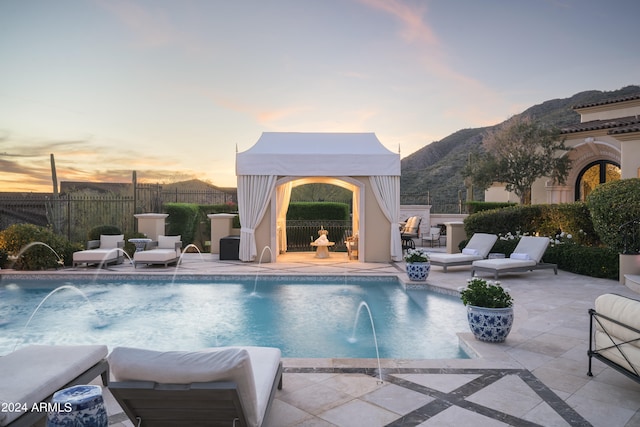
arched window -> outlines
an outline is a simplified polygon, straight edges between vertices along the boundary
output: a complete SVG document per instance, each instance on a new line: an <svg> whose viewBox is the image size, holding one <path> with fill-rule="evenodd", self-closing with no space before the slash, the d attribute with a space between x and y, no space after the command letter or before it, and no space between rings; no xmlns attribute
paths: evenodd
<svg viewBox="0 0 640 427"><path fill-rule="evenodd" d="M600 160L591 163L582 169L576 182L575 197L576 201L584 201L591 191L597 186L603 183L618 180L621 178L621 174L620 165L607 160Z"/></svg>

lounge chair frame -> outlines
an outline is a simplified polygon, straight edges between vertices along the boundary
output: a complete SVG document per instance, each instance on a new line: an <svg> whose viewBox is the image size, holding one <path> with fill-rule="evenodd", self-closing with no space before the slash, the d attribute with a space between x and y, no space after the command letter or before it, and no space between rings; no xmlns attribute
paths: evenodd
<svg viewBox="0 0 640 427"><path fill-rule="evenodd" d="M121 241L117 243L117 247L110 250L114 252L116 256L115 260L111 259L106 261L104 259L105 253L100 250L101 256L99 259L83 261L72 261L72 267L76 267L81 264L86 264L87 266L91 264L98 264L103 263L103 268L111 264L122 264L124 261L124 256L122 252L117 249L124 249L125 241ZM99 240L89 240L86 247L85 251L89 251L99 249L101 241Z"/></svg>
<svg viewBox="0 0 640 427"><path fill-rule="evenodd" d="M615 370L623 374L634 381L640 383L640 374L624 351L624 346L636 342L640 342L640 330L628 325L608 316L599 313L594 309L589 309L590 321L588 357L589 355L588 370L587 376L593 376L592 371L592 359L594 357ZM636 334L636 338L625 341L616 342L601 320L606 320L624 328ZM611 346L595 349L594 331L594 327L596 323L602 328L602 330L611 341ZM625 367L618 364L601 353L602 351L614 349L613 348L617 350L622 358L628 363L633 370L631 371Z"/></svg>
<svg viewBox="0 0 640 427"><path fill-rule="evenodd" d="M134 425L140 427L178 426L246 427L247 423L243 406L235 382L222 381L182 384L162 384L145 381L110 382L108 388ZM277 389L282 389L282 381L283 365L280 361L274 380L263 420L266 420Z"/></svg>
<svg viewBox="0 0 640 427"><path fill-rule="evenodd" d="M476 271L481 271L494 272L494 279L498 280L500 273L519 272L524 272L542 269L553 269L556 276L558 269L557 264L547 263L541 262L534 265L526 266L514 267L499 269L491 268L489 267L475 266L472 264L471 276L475 275Z"/></svg>
<svg viewBox="0 0 640 427"><path fill-rule="evenodd" d="M164 265L165 268L169 266L169 264L178 263L181 257L177 256L165 261L143 260L136 260L134 255L134 269L140 264L153 265ZM158 244L158 240L146 243L144 252L151 251L155 251L162 250L157 248ZM174 251L178 254L182 247L182 241L175 242Z"/></svg>
<svg viewBox="0 0 640 427"><path fill-rule="evenodd" d="M107 386L109 377L109 366L106 359L103 359L69 382L60 389L62 389L74 386L87 384L94 380L96 377L101 376L103 385ZM9 427L31 427L46 416L47 412L27 412L7 425ZM53 393L43 400L45 402L50 402L53 397Z"/></svg>

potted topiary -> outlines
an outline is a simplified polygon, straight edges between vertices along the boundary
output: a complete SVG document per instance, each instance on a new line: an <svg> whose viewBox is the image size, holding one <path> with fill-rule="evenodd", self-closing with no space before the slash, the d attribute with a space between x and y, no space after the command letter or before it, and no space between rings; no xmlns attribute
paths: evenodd
<svg viewBox="0 0 640 427"><path fill-rule="evenodd" d="M508 289L503 288L499 282L489 282L478 277L473 277L467 281L467 288L460 288L460 296L463 303L467 308L467 316L470 328L476 339L487 342L504 342L511 329L514 320L513 301Z"/></svg>
<svg viewBox="0 0 640 427"><path fill-rule="evenodd" d="M427 279L430 271L430 264L428 254L423 248L419 248L417 249L408 249L404 257L406 264L406 271L410 280L415 281L423 281Z"/></svg>

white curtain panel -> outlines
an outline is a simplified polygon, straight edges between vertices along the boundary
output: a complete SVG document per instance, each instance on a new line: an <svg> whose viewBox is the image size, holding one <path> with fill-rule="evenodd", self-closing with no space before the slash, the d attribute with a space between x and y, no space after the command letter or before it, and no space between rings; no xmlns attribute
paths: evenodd
<svg viewBox="0 0 640 427"><path fill-rule="evenodd" d="M239 175L237 191L238 197L239 216L241 225L239 255L239 259L243 261L253 261L257 255L257 251L255 237L255 229L262 219L268 206L276 181L276 176L270 175Z"/></svg>
<svg viewBox="0 0 640 427"><path fill-rule="evenodd" d="M292 188L292 181L290 181L277 187L276 192L276 200L278 216L277 220L278 248L280 253L285 253L287 249L286 224L286 216L289 206Z"/></svg>
<svg viewBox="0 0 640 427"><path fill-rule="evenodd" d="M372 185L373 192L379 205L385 216L391 222L390 237L390 251L391 259L399 262L402 258L402 247L399 229L400 195L399 196L400 182L400 176L371 176L370 181Z"/></svg>

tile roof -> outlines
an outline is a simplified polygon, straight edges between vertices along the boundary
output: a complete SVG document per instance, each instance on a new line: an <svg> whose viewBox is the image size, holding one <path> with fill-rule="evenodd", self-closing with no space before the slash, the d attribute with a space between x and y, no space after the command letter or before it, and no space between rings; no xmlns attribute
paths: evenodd
<svg viewBox="0 0 640 427"><path fill-rule="evenodd" d="M637 116L628 116L626 117L603 120L595 120L577 124L563 128L561 132L563 134L568 134L586 131L591 131L609 129L608 134L616 134L634 132L640 130L640 118Z"/></svg>
<svg viewBox="0 0 640 427"><path fill-rule="evenodd" d="M572 109L576 109L612 104L627 101L633 100L640 99L640 94L636 94L634 95L629 95L624 97L611 99L602 101L583 104L579 104L572 107Z"/></svg>

